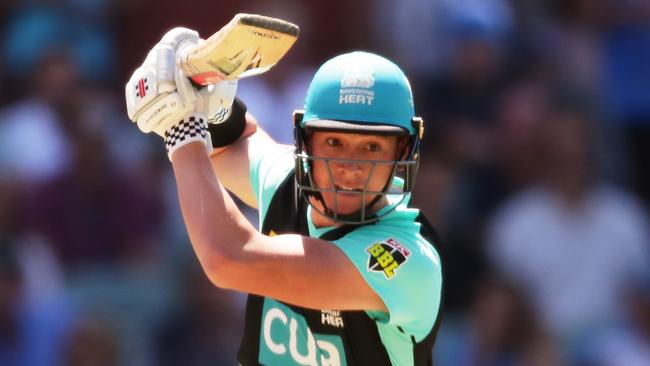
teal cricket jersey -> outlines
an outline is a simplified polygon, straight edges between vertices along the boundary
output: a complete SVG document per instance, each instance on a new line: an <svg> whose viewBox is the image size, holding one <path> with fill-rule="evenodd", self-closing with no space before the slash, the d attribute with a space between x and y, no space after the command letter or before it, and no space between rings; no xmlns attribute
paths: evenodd
<svg viewBox="0 0 650 366"><path fill-rule="evenodd" d="M331 242L344 252L370 286L382 299L390 312L356 311L341 311L333 309L312 310L278 301L271 298L249 295L246 310L246 324L238 358L240 365L310 365L314 366L337 365L432 365L431 352L440 319L442 284L442 267L440 257L434 245L439 239L420 211L401 203L390 213L372 224L322 228L316 228L311 220L311 208L299 194L295 183L293 149L288 147L280 147L273 151L265 151L263 155L251 155L251 182L258 201L261 230L266 235L293 233L322 238Z"/></svg>

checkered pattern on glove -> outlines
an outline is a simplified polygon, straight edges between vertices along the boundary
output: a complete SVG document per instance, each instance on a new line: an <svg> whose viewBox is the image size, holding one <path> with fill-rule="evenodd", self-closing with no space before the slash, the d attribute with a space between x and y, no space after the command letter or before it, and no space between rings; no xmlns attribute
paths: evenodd
<svg viewBox="0 0 650 366"><path fill-rule="evenodd" d="M207 121L202 116L196 115L191 115L181 121L177 124L168 129L165 133L164 140L168 156L171 162L173 153L179 148L191 142L198 141L204 143L208 152L212 149L210 135L207 129Z"/></svg>

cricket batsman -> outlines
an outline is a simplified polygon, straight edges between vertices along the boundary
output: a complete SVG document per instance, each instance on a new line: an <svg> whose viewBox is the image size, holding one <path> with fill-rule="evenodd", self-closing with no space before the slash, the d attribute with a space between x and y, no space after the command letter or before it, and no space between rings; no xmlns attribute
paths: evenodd
<svg viewBox="0 0 650 366"><path fill-rule="evenodd" d="M408 205L418 165L423 123L415 114L411 87L401 68L385 58L368 52L352 52L334 57L323 64L315 74L306 94L304 108L294 113L295 145L276 144L256 123L243 102L236 98L236 77L200 88L189 80L172 54L181 54L184 47L202 45L197 32L178 27L163 36L125 86L128 114L144 133L152 131L162 135L174 173L183 217L192 246L207 276L218 287L248 293L245 328L238 355L239 365L350 365L432 365L432 349L440 320L442 285L442 266L435 232L419 210ZM233 194L259 211L260 229L251 226L228 195Z"/></svg>

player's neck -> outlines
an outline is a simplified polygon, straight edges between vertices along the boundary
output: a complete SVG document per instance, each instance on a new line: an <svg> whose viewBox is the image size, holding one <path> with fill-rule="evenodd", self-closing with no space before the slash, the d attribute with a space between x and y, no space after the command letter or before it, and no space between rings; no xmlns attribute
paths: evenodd
<svg viewBox="0 0 650 366"><path fill-rule="evenodd" d="M326 216L317 211L319 210L312 209L311 212L311 218L313 223L316 228L319 228L335 226L340 226L343 224L337 222Z"/></svg>

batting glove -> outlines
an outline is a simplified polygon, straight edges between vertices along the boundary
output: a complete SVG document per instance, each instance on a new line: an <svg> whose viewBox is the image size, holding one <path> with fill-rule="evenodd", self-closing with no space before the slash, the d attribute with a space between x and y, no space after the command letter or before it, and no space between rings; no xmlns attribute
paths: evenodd
<svg viewBox="0 0 650 366"><path fill-rule="evenodd" d="M202 141L210 151L211 145L209 135L207 131L207 121L203 116L203 97L193 87L189 80L176 65L176 54L185 47L196 45L202 41L199 37L197 32L184 28L175 28L165 34L161 40L148 54L142 65L135 70L125 87L125 93L128 117L137 124L140 130L145 133L154 132L163 137L170 160L174 151L185 144L195 141ZM204 95L210 94L206 91Z"/></svg>
<svg viewBox="0 0 650 366"><path fill-rule="evenodd" d="M162 136L168 128L194 111L197 97L191 86L187 87L190 83L182 74L176 66L176 52L179 47L198 43L200 39L197 32L184 28L175 28L167 33L158 44L156 44L148 54L143 64L134 71L125 88L127 111L129 118L136 123L142 132L147 133L153 131Z"/></svg>

